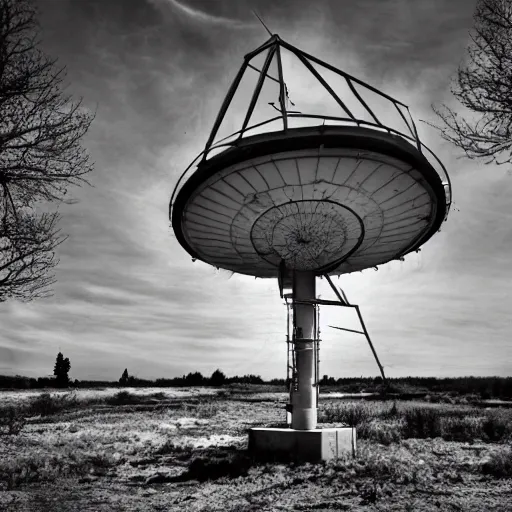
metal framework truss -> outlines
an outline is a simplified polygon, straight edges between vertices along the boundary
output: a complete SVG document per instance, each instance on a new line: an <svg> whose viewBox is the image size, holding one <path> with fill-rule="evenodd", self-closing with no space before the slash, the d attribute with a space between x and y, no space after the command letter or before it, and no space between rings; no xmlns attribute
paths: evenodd
<svg viewBox="0 0 512 512"><path fill-rule="evenodd" d="M317 119L320 124L330 121L340 124L360 126L385 132L405 139L429 160L442 178L445 191L447 217L451 203L451 184L449 176L443 164L433 152L421 142L408 106L362 81L282 40L277 34L273 34L267 41L253 51L245 55L243 63L228 91L219 111L204 149L179 178L171 198L170 208L179 189L181 182L193 167L206 160L212 155L233 146L250 131L278 120L282 120L282 130L286 132L292 119L300 118L313 120ZM289 99L283 68L282 55L283 50L290 52L302 63L304 67L330 95L339 106L343 116L310 114L306 114L287 108L287 103L294 105ZM217 141L218 132L244 76L248 70L256 71L259 75L239 130ZM278 115L252 125L250 123L264 85L267 80L279 85L278 105L270 103ZM341 77L347 85L353 96L354 102L366 112L371 121L360 119L321 74L318 70L327 70ZM371 107L371 102L362 98L366 90L377 95L388 103L391 110L396 111L403 122L400 130L387 125ZM250 62L263 53L265 57L261 70ZM277 62L277 76L271 76L269 69L275 58Z"/></svg>

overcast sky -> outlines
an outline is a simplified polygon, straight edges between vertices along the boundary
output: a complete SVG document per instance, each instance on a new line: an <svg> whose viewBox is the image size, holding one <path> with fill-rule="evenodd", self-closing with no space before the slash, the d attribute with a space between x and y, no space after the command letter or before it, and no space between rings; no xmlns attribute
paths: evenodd
<svg viewBox="0 0 512 512"><path fill-rule="evenodd" d="M475 2L467 0L318 0L314 2L293 0L39 0L44 49L68 68L69 90L98 114L84 142L96 164L89 178L93 186L70 191L79 204L62 207L62 231L70 237L60 248L53 298L28 304L9 302L0 305L0 373L40 376L52 373L55 356L60 349L71 361L72 379L118 379L126 366L130 374L145 378L171 377L197 370L207 374L220 367L228 375L252 373L268 378L286 376L285 312L276 282L220 273L200 262L194 263L174 238L168 220L168 202L177 177L204 146L220 104L245 54L269 38L250 10L256 9L272 30L291 43L382 89L410 106L415 119L434 120L429 104L452 101L448 86L467 45ZM453 180L454 207L446 225L417 253L382 267L377 272L372 269L337 279L352 301L359 304L378 353L389 376L511 375L512 363L512 314L512 269L509 262L512 245L512 176L506 167L487 166L463 159L432 130L423 124L420 134L445 163ZM327 328L328 324L358 328L353 313L322 308L321 374L340 376L378 375L378 369L364 337ZM300 110L300 83L290 83L290 96ZM325 281L318 280L318 293L324 298L334 298Z"/></svg>

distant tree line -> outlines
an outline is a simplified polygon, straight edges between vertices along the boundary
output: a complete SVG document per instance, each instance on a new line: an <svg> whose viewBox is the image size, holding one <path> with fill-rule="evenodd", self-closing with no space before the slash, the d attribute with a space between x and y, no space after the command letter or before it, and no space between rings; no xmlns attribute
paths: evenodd
<svg viewBox="0 0 512 512"><path fill-rule="evenodd" d="M512 400L512 377L460 377L454 378L410 377L388 378L391 392L406 393L451 393L457 395L475 395L482 399L497 398ZM209 376L204 376L199 372L191 372L180 377L168 378L159 378L155 380L142 379L128 374L127 368L119 380L115 381L68 380L66 386L79 388L118 387L169 387L212 386L217 387L236 384L249 385L268 385L279 386L284 390L288 389L285 379L272 379L266 381L257 375L250 375L227 377L221 370L217 370ZM348 393L375 392L381 389L382 381L381 377L362 377L336 378L324 375L319 383L324 390L337 391ZM38 389L59 387L56 377L48 377L32 378L20 376L0 376L0 389ZM62 366L67 369L67 363Z"/></svg>
<svg viewBox="0 0 512 512"><path fill-rule="evenodd" d="M128 373L126 368L118 381L82 380L69 380L68 373L71 366L70 361L59 352L54 368L54 377L46 377L32 378L21 376L0 376L0 389L29 389L74 387L78 388L103 387L176 387L199 386L213 386L218 387L229 384L264 384L285 385L285 379L274 379L267 383L259 375L250 375L228 377L219 369L215 370L210 377L204 376L199 372L191 372L180 377L155 379L155 381L136 377Z"/></svg>
<svg viewBox="0 0 512 512"><path fill-rule="evenodd" d="M169 387L192 386L214 386L218 387L223 385L235 383L244 384L264 384L265 382L259 375L249 375L228 377L219 369L215 370L210 377L204 376L199 372L191 372L180 377L168 378L160 378L153 381L141 379L129 375L126 368L119 380L119 384L125 386L143 386ZM284 380L281 382L284 384Z"/></svg>
<svg viewBox="0 0 512 512"><path fill-rule="evenodd" d="M477 376L439 378L435 377L416 377L409 376L397 378L388 378L389 392L410 393L452 393L460 395L476 395L483 399L495 398L512 399L512 377L475 377ZM331 387L347 393L374 392L383 384L380 376L373 378L335 378L324 375L318 384L322 387Z"/></svg>

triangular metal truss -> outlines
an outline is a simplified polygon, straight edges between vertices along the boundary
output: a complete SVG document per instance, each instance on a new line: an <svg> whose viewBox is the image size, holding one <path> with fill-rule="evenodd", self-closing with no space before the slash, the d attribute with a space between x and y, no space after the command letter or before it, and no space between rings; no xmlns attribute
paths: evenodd
<svg viewBox="0 0 512 512"><path fill-rule="evenodd" d="M259 47L245 56L244 61L235 78L226 96L216 119L205 148L205 156L213 145L220 127L232 100L246 72L250 69L257 71L259 75L240 130L230 135L238 135L241 139L247 130L257 127L249 124L266 79L272 81L279 85L278 107L274 107L280 115L267 120L259 125L266 124L281 118L284 132L288 129L289 118L298 117L345 122L361 126L370 126L405 137L415 144L421 153L422 147L413 118L410 113L408 106L362 81L282 40L278 35L274 34L264 43ZM296 110L291 110L287 107L288 91L282 65L282 49L292 53L329 93L339 106L343 116L329 116L310 114L305 114ZM330 71L343 78L357 101L369 115L372 121L360 120L317 69L315 65L322 69ZM372 109L361 93L358 88L371 92L388 101L389 107L395 109L402 120L405 131L400 131L385 124ZM252 62L259 54L265 54L265 59L261 69L257 68ZM270 75L269 70L274 58L277 63L277 76Z"/></svg>
<svg viewBox="0 0 512 512"><path fill-rule="evenodd" d="M446 191L447 215L451 202L451 186L449 177L442 163L434 153L421 142L408 106L357 78L295 47L274 34L263 44L245 56L242 64L223 101L203 151L190 165L179 179L171 199L171 207L181 181L191 169L218 153L237 145L237 141L256 132L276 131L268 126L280 125L280 130L285 132L293 127L293 123L306 123L310 126L327 124L361 126L385 132L405 139L427 158L441 176ZM290 100L288 86L293 89L294 85L293 77L286 77L282 59L289 57L298 60L309 79L313 77L323 95L327 90L330 107L326 116L312 110L309 114ZM233 98L241 88L242 79L255 84L246 104L237 105L237 116L241 121L231 119ZM262 100L262 91L269 83L278 89L274 101ZM219 129L225 120L228 125L234 127L236 131L228 130L229 135L220 138ZM266 106L264 115L260 116L259 108L262 103ZM254 123L254 117L263 117L263 121ZM330 74L330 79L324 76Z"/></svg>

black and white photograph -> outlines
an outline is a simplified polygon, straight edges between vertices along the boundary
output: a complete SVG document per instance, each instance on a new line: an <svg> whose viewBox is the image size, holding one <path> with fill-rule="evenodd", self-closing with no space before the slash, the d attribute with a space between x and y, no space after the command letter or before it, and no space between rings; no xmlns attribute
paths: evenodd
<svg viewBox="0 0 512 512"><path fill-rule="evenodd" d="M512 0L0 0L0 512L276 512L281 511L512 512Z"/></svg>

